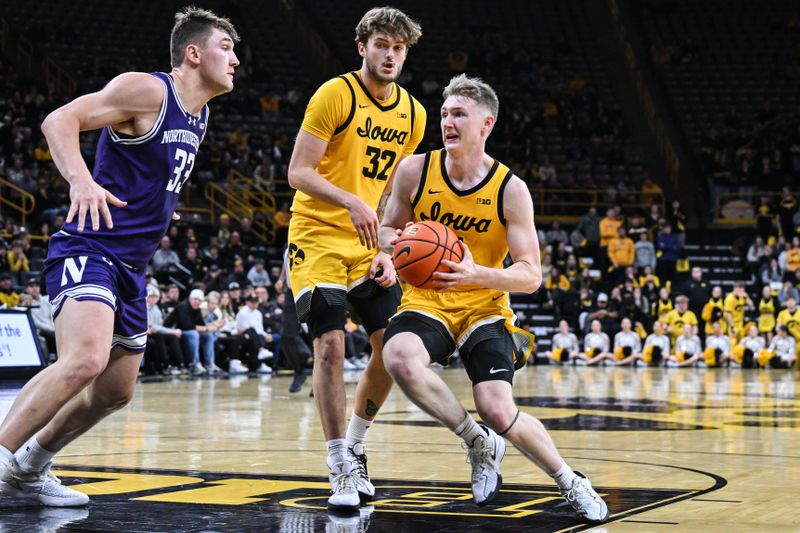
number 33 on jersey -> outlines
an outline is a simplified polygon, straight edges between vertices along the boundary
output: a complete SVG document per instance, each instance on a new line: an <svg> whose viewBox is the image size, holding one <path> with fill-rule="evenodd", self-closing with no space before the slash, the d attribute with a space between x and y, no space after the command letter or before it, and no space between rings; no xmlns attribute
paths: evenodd
<svg viewBox="0 0 800 533"><path fill-rule="evenodd" d="M405 90L395 83L391 94L385 102L374 99L363 84L357 71L331 79L321 86L309 101L301 129L327 142L327 149L316 171L334 185L358 196L376 210L388 179L401 159L414 153L424 134L426 118L425 109ZM347 210L312 198L301 191L297 191L292 209L294 213L321 220L330 225L353 230Z"/></svg>

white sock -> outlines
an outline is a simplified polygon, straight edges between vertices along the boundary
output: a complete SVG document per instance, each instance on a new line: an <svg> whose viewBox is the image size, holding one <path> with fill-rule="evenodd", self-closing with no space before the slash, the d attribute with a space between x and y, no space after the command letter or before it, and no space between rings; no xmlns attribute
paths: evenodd
<svg viewBox="0 0 800 533"><path fill-rule="evenodd" d="M367 433L373 422L359 417L355 412L352 413L346 435L347 446L351 448L356 444L363 444L366 439Z"/></svg>
<svg viewBox="0 0 800 533"><path fill-rule="evenodd" d="M551 475L561 490L568 490L572 488L573 482L577 476L571 468L562 459L562 464L558 471Z"/></svg>
<svg viewBox="0 0 800 533"><path fill-rule="evenodd" d="M328 453L327 463L329 467L333 469L334 465L341 463L350 462L348 455L347 443L345 439L333 439L326 442Z"/></svg>
<svg viewBox="0 0 800 533"><path fill-rule="evenodd" d="M472 447L473 444L476 438L480 436L486 436L485 432L468 413L465 418L459 426L453 432L465 441L468 446Z"/></svg>
<svg viewBox="0 0 800 533"><path fill-rule="evenodd" d="M0 461L4 461L10 459L13 455L13 453L2 445L0 445Z"/></svg>
<svg viewBox="0 0 800 533"><path fill-rule="evenodd" d="M14 456L21 470L27 473L42 471L45 466L52 461L55 453L45 449L38 442L33 435L14 455Z"/></svg>

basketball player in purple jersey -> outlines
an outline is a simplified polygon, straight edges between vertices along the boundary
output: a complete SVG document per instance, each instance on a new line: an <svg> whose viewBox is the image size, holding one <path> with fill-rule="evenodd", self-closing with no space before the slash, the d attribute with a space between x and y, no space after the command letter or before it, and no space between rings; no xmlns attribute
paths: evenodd
<svg viewBox="0 0 800 533"><path fill-rule="evenodd" d="M112 412L122 407L131 399L145 345L147 327L145 277L146 266L166 232L177 205L179 192L189 177L208 125L208 100L232 90L234 69L240 63L232 49L239 36L229 21L205 10L189 7L176 14L170 40L172 69L171 73L125 73L112 80L103 90L79 98L50 114L41 125L56 165L70 185L71 206L64 227L52 236L44 271L55 317L58 361L34 377L20 392L0 427L0 487L5 495L15 496L51 506L76 506L88 503L88 496L62 485L49 471L55 454ZM79 132L103 128L98 144L94 173L90 173L80 154Z"/></svg>

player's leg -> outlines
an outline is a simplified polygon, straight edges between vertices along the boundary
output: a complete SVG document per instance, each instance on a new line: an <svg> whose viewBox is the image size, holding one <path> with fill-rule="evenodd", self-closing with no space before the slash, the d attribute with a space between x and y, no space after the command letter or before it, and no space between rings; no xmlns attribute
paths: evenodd
<svg viewBox="0 0 800 533"><path fill-rule="evenodd" d="M604 521L608 516L608 510L604 501L599 497L583 474L573 471L561 457L547 431L539 420L519 410L513 400L512 383L514 368L512 356L514 347L509 335L501 338L489 337L461 350L465 352L465 365L473 385L473 392L476 408L481 418L490 429L488 437L482 442L483 446L474 446L469 453L470 461L473 465L473 492L480 491L475 497L484 496L488 502L499 491L502 479L497 472L498 482L494 482L494 475L499 469L499 464L504 446L502 436L508 438L517 449L554 479L567 500L581 517L591 521ZM476 464L482 467L476 471Z"/></svg>
<svg viewBox="0 0 800 533"><path fill-rule="evenodd" d="M400 287L396 285L387 289L382 288L373 279L367 279L349 291L348 300L353 316L359 320L367 332L372 349L372 354L356 388L355 402L348 426L346 437L348 448L356 460L358 479L358 489L363 501L370 500L374 495L374 488L368 475L365 441L369 428L392 388L393 380L384 366L383 355L384 332L389 320L395 313L401 297Z"/></svg>
<svg viewBox="0 0 800 533"><path fill-rule="evenodd" d="M45 447L34 435L47 425L68 403L85 394L84 389L104 371L108 362L114 326L114 310L107 304L92 300L78 301L68 297L61 307L55 321L59 357L55 364L48 367L27 383L16 399L0 428L0 443L7 460L7 468L0 467L0 486L6 494L35 500L46 505L72 506L86 504L88 497L54 483L40 483L51 480L46 460L38 470L35 466L23 465L24 471L17 462L31 453L42 455L56 451ZM14 459L10 458L5 450L16 453ZM93 324L91 328L86 327L87 323Z"/></svg>

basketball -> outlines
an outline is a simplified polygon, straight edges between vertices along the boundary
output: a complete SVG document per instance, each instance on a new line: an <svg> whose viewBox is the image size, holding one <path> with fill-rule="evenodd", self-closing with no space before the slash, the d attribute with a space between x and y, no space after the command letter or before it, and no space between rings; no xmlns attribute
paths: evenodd
<svg viewBox="0 0 800 533"><path fill-rule="evenodd" d="M438 271L447 272L448 268L441 265L442 260L461 262L462 254L456 234L449 228L441 223L430 221L422 221L414 224L405 229L396 242L393 254L393 260L397 273L403 281L419 288L428 289L433 289L433 274Z"/></svg>

